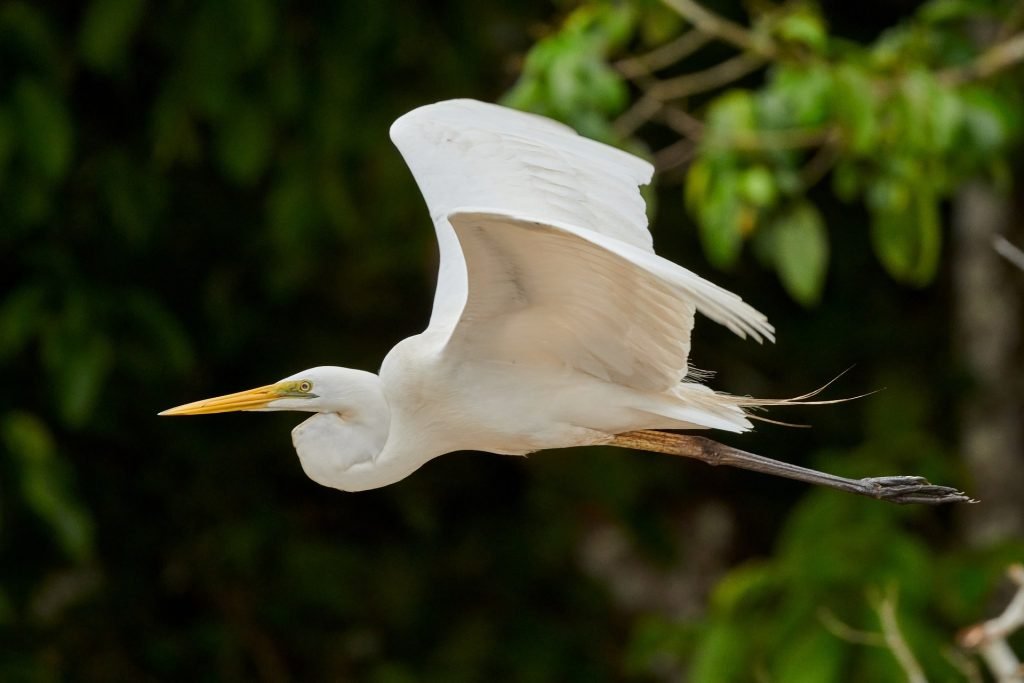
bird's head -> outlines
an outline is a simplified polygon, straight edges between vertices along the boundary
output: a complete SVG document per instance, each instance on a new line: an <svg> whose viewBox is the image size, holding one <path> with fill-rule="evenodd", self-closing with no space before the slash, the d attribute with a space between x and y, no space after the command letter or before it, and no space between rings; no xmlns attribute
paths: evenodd
<svg viewBox="0 0 1024 683"><path fill-rule="evenodd" d="M206 399L182 405L163 411L159 415L191 415L243 411L277 411L281 410L311 412L342 412L364 403L368 396L379 396L379 378L371 373L347 368L324 366L302 371L272 384L244 391Z"/></svg>

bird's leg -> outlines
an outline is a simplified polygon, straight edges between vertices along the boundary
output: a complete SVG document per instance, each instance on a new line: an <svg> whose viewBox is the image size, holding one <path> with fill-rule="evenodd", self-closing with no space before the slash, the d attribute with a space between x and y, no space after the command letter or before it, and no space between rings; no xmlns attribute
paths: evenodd
<svg viewBox="0 0 1024 683"><path fill-rule="evenodd" d="M714 466L726 465L829 487L877 499L901 504L918 503L933 505L958 502L976 502L962 492L949 487L932 485L925 478L914 476L894 476L851 479L775 460L728 446L705 437L650 430L642 430L619 434L613 438L609 445L645 450L697 459Z"/></svg>

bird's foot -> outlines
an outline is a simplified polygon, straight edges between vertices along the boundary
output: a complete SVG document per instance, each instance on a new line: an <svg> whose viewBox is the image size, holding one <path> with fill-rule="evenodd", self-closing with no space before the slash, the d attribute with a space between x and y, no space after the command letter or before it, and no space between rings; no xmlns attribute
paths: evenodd
<svg viewBox="0 0 1024 683"><path fill-rule="evenodd" d="M924 504L935 505L951 503L978 503L963 492L951 487L931 484L927 479L917 476L888 476L864 478L859 481L870 488L872 497L900 504Z"/></svg>

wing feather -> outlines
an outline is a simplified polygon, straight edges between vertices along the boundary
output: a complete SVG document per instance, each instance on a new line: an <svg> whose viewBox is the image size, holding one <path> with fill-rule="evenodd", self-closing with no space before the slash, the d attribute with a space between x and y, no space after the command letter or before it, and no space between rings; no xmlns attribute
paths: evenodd
<svg viewBox="0 0 1024 683"><path fill-rule="evenodd" d="M574 370L638 389L664 391L678 385L686 374L694 312L698 310L741 336L772 340L774 331L764 316L731 293L654 254L639 186L650 180L652 166L635 156L579 136L568 127L541 117L471 100L453 100L419 108L395 121L390 133L417 180L434 221L442 257L430 330L439 333L442 351L465 358Z"/></svg>

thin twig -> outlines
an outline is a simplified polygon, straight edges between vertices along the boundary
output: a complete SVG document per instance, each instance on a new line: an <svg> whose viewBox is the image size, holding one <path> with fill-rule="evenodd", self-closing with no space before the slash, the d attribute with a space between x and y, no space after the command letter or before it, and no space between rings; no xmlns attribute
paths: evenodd
<svg viewBox="0 0 1024 683"><path fill-rule="evenodd" d="M961 650L951 646L947 646L943 648L942 653L945 659L964 676L968 683L985 683L980 668L975 660L968 656Z"/></svg>
<svg viewBox="0 0 1024 683"><path fill-rule="evenodd" d="M657 173L663 173L669 171L684 165L691 161L696 154L697 146L692 140L686 138L682 138L655 153L653 162Z"/></svg>
<svg viewBox="0 0 1024 683"><path fill-rule="evenodd" d="M705 124L685 110L674 105L666 104L661 109L659 113L662 122L678 134L693 141L699 141L703 135Z"/></svg>
<svg viewBox="0 0 1024 683"><path fill-rule="evenodd" d="M614 66L624 77L632 79L651 74L660 69L673 65L697 51L711 40L711 36L698 30L691 30L681 35L669 42L641 55L625 58L615 62Z"/></svg>
<svg viewBox="0 0 1024 683"><path fill-rule="evenodd" d="M679 99L722 87L764 66L768 61L765 56L751 52L745 52L706 69L690 73L657 83L648 90L648 94L659 100L668 100Z"/></svg>
<svg viewBox="0 0 1024 683"><path fill-rule="evenodd" d="M890 589L884 598L876 602L874 606L880 622L887 647L891 651L907 677L908 683L928 683L920 665L900 631L896 617L896 606L897 598L895 589Z"/></svg>
<svg viewBox="0 0 1024 683"><path fill-rule="evenodd" d="M615 134L622 139L630 137L634 132L654 117L662 107L662 102L646 93L639 98L622 114L616 118L612 125Z"/></svg>
<svg viewBox="0 0 1024 683"><path fill-rule="evenodd" d="M1024 33L1019 33L1014 36L989 48L967 65L944 70L939 73L939 79L950 85L959 85L973 81L987 78L1024 60Z"/></svg>
<svg viewBox="0 0 1024 683"><path fill-rule="evenodd" d="M994 618L967 628L958 637L959 644L964 648L978 652L984 660L998 683L1024 683L1024 671L1020 661L1007 642L1006 638L1024 625L1024 565L1016 564L1009 568L1008 575L1019 587L1016 593L1002 613Z"/></svg>
<svg viewBox="0 0 1024 683"><path fill-rule="evenodd" d="M840 639L851 643L879 647L886 647L886 641L882 634L855 629L839 619L832 611L822 607L818 613L819 619L828 631Z"/></svg>
<svg viewBox="0 0 1024 683"><path fill-rule="evenodd" d="M774 57L777 51L774 45L767 39L754 34L741 25L724 18L712 12L693 0L662 0L665 4L691 23L699 30L745 50L756 53L767 58Z"/></svg>
<svg viewBox="0 0 1024 683"><path fill-rule="evenodd" d="M829 135L822 141L821 145L800 171L800 177L804 188L809 188L817 184L831 169L839 158L839 147L835 144L836 138L834 131L830 131Z"/></svg>
<svg viewBox="0 0 1024 683"><path fill-rule="evenodd" d="M1003 41L1011 35L1024 19L1024 0L1020 0L1010 9L998 30L996 37L996 41Z"/></svg>
<svg viewBox="0 0 1024 683"><path fill-rule="evenodd" d="M1010 242L1004 237L1000 235L993 236L992 244L995 250L1012 264L1024 271L1024 251Z"/></svg>
<svg viewBox="0 0 1024 683"><path fill-rule="evenodd" d="M755 133L738 135L734 138L734 148L743 151L784 150L809 148L822 146L834 141L836 134L835 130L831 128L791 128L789 129L765 129L759 130Z"/></svg>

